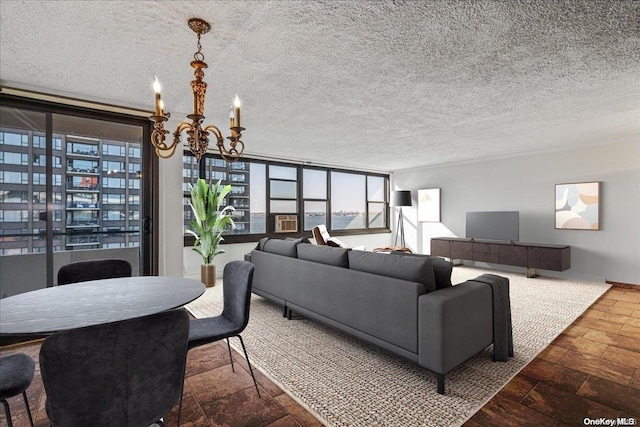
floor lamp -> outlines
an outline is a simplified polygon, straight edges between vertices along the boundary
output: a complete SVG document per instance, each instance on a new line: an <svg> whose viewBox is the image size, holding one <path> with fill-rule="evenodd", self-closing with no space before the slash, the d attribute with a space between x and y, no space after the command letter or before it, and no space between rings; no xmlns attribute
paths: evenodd
<svg viewBox="0 0 640 427"><path fill-rule="evenodd" d="M393 207L398 207L399 209L395 240L394 241L394 246L398 246L397 245L398 236L400 235L400 243L401 247L405 247L404 226L402 207L407 206L412 206L411 192L406 190L402 190L398 191L391 191L390 206Z"/></svg>

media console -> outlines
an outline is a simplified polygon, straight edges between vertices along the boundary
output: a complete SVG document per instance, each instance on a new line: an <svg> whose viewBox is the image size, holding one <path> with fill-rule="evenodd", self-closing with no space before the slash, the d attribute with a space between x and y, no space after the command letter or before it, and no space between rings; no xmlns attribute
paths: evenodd
<svg viewBox="0 0 640 427"><path fill-rule="evenodd" d="M570 245L558 245L474 239L462 238L439 237L431 239L431 255L447 257L452 261L456 259L491 263L525 267L526 269L527 277L535 277L539 275L539 270L565 271L571 267Z"/></svg>

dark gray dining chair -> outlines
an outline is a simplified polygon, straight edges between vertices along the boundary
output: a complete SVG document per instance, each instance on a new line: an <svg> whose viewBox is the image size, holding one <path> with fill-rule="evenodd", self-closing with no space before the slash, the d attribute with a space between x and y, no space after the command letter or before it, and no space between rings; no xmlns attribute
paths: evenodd
<svg viewBox="0 0 640 427"><path fill-rule="evenodd" d="M128 261L121 259L99 259L97 260L81 261L68 264L61 267L58 272L57 279L58 285L62 285L84 281L104 279L124 277L132 277L132 269L131 265Z"/></svg>
<svg viewBox="0 0 640 427"><path fill-rule="evenodd" d="M226 338L232 369L235 373L229 338L238 336L257 392L260 398L259 389L248 356L243 340L240 334L248 324L250 311L250 304L253 276L255 267L252 263L245 261L231 261L225 265L223 273L223 310L220 316L190 320L189 341L188 345L189 349L224 339Z"/></svg>
<svg viewBox="0 0 640 427"><path fill-rule="evenodd" d="M41 346L40 355L41 374L47 398L46 409L52 427L93 426L107 426L140 427L154 424L163 425L162 420L181 399L184 377L189 330L189 317L185 309L176 309L138 318L58 332L47 337Z"/></svg>
<svg viewBox="0 0 640 427"><path fill-rule="evenodd" d="M9 398L22 394L31 426L33 427L34 424L27 397L26 390L30 385L33 379L35 370L35 362L29 355L21 353L0 357L0 401L4 407L8 427L13 427L11 414L7 400Z"/></svg>

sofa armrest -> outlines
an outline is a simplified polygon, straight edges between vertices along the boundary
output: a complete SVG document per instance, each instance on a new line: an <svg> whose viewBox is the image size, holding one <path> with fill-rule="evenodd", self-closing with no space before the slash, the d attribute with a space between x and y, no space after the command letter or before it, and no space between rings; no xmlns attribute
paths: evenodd
<svg viewBox="0 0 640 427"><path fill-rule="evenodd" d="M447 288L452 286L451 279L453 264L452 262L445 260L439 257L433 257L433 265L434 273L436 284L437 289Z"/></svg>
<svg viewBox="0 0 640 427"><path fill-rule="evenodd" d="M419 322L418 331L419 364L424 367L438 374L445 374L491 344L493 340L493 320L492 293L490 285L468 281L458 285L438 290L422 295L418 299Z"/></svg>

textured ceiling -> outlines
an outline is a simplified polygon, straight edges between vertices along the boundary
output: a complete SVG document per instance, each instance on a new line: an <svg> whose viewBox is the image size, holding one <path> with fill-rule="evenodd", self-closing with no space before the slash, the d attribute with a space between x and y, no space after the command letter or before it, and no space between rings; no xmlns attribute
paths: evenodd
<svg viewBox="0 0 640 427"><path fill-rule="evenodd" d="M196 36L185 24L190 17L200 17L212 23L212 31L201 38L209 87L205 110L206 123L226 127L229 107L235 92L242 98L247 153L363 169L384 171L562 149L640 139L640 1L453 1L106 1L25 1L3 0L0 4L0 81L2 85L148 110L153 108L152 80L155 74L161 79L166 110L172 113L172 124L190 112L192 101L189 86L193 71L189 65L196 48Z"/></svg>

